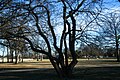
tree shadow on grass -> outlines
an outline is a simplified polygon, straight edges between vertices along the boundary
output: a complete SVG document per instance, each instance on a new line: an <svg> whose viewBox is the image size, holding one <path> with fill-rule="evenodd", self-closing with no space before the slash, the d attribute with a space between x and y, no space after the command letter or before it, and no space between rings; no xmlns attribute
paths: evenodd
<svg viewBox="0 0 120 80"><path fill-rule="evenodd" d="M80 68L75 68L75 70L73 74L75 75L69 79L65 79L68 80L120 80L120 67L96 67L82 68L78 67ZM61 80L57 75L54 69L37 69L39 70L24 71L17 72L17 71L15 72L11 72L13 71L9 72L1 73L0 76L0 80ZM8 68L8 69L5 70L12 70ZM16 70L21 70L19 69L13 69Z"/></svg>
<svg viewBox="0 0 120 80"><path fill-rule="evenodd" d="M84 68L77 68L75 69L74 78L73 80L75 79L76 80L120 80L120 67L116 66L117 67L113 66L115 67L111 66L113 67L98 67Z"/></svg>
<svg viewBox="0 0 120 80"><path fill-rule="evenodd" d="M17 72L19 71L14 72L10 71L12 72L8 72L2 73L0 75L0 80L60 80L57 76L56 72L52 69L40 69L36 70L26 71L21 71ZM19 69L13 69L16 70L21 70ZM7 69L5 70L9 70L11 69Z"/></svg>

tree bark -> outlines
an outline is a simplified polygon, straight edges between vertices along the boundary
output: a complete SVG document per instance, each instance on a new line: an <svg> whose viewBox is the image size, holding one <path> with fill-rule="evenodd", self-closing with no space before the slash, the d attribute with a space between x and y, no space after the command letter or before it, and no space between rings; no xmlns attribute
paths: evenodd
<svg viewBox="0 0 120 80"><path fill-rule="evenodd" d="M15 64L19 63L18 62L18 56L16 54L15 59Z"/></svg>
<svg viewBox="0 0 120 80"><path fill-rule="evenodd" d="M119 41L118 37L116 27L115 30L115 34L116 46L116 54L117 62L120 62L120 58L119 51L119 43L118 39Z"/></svg>
<svg viewBox="0 0 120 80"><path fill-rule="evenodd" d="M14 50L10 49L10 62L13 63L13 51Z"/></svg>
<svg viewBox="0 0 120 80"><path fill-rule="evenodd" d="M7 46L7 63L9 63L9 48Z"/></svg>
<svg viewBox="0 0 120 80"><path fill-rule="evenodd" d="M18 51L15 51L15 64L18 64Z"/></svg>
<svg viewBox="0 0 120 80"><path fill-rule="evenodd" d="M118 43L116 43L116 52L117 62L120 62L120 58L119 51Z"/></svg>
<svg viewBox="0 0 120 80"><path fill-rule="evenodd" d="M3 50L2 61L3 63L4 61L4 52Z"/></svg>
<svg viewBox="0 0 120 80"><path fill-rule="evenodd" d="M59 66L59 64L57 64L56 59L55 61L52 57L48 58L50 59L50 61L52 64L58 75L61 79L63 79L63 75L61 70Z"/></svg>

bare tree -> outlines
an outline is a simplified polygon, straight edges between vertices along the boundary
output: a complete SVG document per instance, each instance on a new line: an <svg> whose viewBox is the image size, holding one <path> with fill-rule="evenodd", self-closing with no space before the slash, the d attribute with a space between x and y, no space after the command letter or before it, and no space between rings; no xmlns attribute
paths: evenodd
<svg viewBox="0 0 120 80"><path fill-rule="evenodd" d="M101 31L100 29L102 36L104 36L104 38L106 41L105 42L107 43L107 47L109 45L115 47L116 49L116 56L118 63L120 61L119 46L119 41L120 37L119 39L120 33L120 14L119 16L120 13L116 12L111 12L113 13L108 13L101 16L100 16L98 25L101 27Z"/></svg>
<svg viewBox="0 0 120 80"><path fill-rule="evenodd" d="M71 1L66 0L52 1L46 0L35 2L33 1L35 0L30 0L28 4L26 3L17 4L13 4L9 5L10 9L6 8L9 10L5 12L11 13L11 15L8 15L7 20L4 25L2 26L5 28L7 27L7 30L2 31L5 32L8 36L4 38L21 38L27 41L33 51L41 53L47 55L51 63L58 74L61 78L66 77L71 77L72 75L73 70L78 61L77 60L77 55L75 51L76 45L76 39L79 38L82 36L80 35L76 37L76 33L80 31L80 34L83 34L84 31L97 17L99 15L94 12L95 8L94 2L96 2L96 0L95 1L91 0L69 0ZM76 18L79 17L79 18L81 17L77 15L85 14L83 13L88 13L85 15L89 15L93 16L91 19L84 28L83 30L77 30L77 24L76 26L77 20ZM56 33L55 29L61 26L62 26L60 32L59 32L61 35L58 40L58 35L56 35ZM69 62L67 50L68 52L68 50L69 49L72 59L70 63ZM40 44L40 42L44 42L45 43L47 48L45 50ZM53 56L53 50L57 52L58 56ZM62 23L60 26L56 25L57 22ZM38 43L37 41L36 43L36 39L39 39ZM96 11L98 12L99 11L96 7ZM91 10L91 5L94 8L92 9ZM15 14L12 16L13 12ZM10 21L9 19L8 17L10 17ZM8 23L7 26L5 24ZM100 2L98 1L97 1L98 3ZM60 14L59 15L59 16L56 15ZM54 21L55 19L55 23Z"/></svg>

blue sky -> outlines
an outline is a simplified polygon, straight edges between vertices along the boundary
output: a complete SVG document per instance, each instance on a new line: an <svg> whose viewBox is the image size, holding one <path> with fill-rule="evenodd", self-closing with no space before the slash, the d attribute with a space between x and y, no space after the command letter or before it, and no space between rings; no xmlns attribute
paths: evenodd
<svg viewBox="0 0 120 80"><path fill-rule="evenodd" d="M103 5L108 8L116 8L120 7L120 2L117 0L104 0L104 4Z"/></svg>

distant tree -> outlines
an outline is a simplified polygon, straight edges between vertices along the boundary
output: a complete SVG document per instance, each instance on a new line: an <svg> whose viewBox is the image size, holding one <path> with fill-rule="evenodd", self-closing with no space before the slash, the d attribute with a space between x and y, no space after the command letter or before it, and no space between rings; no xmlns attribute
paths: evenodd
<svg viewBox="0 0 120 80"><path fill-rule="evenodd" d="M106 56L110 57L114 57L116 55L115 52L116 54L116 49L114 48L110 47L106 49L107 51L106 52Z"/></svg>
<svg viewBox="0 0 120 80"><path fill-rule="evenodd" d="M108 13L104 15L100 16L98 24L101 28L101 30L100 28L101 34L104 38L102 39L105 39L105 44L108 45L112 46L116 48L116 56L118 63L120 61L119 46L120 42L119 44L120 37L119 39L120 33L120 12L119 14L116 10L116 12L112 13L114 12L110 13Z"/></svg>
<svg viewBox="0 0 120 80"><path fill-rule="evenodd" d="M92 57L100 57L98 56L102 55L101 52L101 50L98 45L97 45L93 43L86 45L82 50L83 55L85 55L87 57L91 56Z"/></svg>

